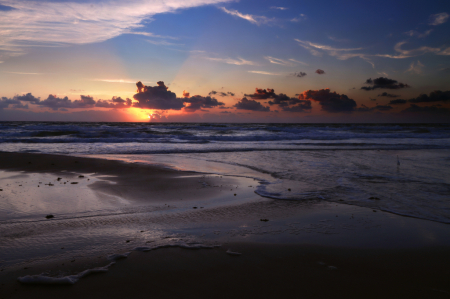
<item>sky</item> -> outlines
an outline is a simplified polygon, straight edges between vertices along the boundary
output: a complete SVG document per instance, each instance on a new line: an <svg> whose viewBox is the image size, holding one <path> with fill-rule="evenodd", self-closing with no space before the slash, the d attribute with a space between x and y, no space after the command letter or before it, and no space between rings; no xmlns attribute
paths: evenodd
<svg viewBox="0 0 450 299"><path fill-rule="evenodd" d="M0 121L78 121L159 122L280 122L299 123L352 122L450 122L450 1L369 1L212 0L0 0Z"/></svg>

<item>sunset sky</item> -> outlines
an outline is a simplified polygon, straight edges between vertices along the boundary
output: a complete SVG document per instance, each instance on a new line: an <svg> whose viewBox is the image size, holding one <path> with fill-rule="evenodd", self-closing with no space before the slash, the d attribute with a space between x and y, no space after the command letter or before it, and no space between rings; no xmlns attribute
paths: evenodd
<svg viewBox="0 0 450 299"><path fill-rule="evenodd" d="M450 120L450 1L356 1L192 0L0 0L0 120L80 121L261 122L421 122ZM139 80L143 85L138 93L136 84Z"/></svg>

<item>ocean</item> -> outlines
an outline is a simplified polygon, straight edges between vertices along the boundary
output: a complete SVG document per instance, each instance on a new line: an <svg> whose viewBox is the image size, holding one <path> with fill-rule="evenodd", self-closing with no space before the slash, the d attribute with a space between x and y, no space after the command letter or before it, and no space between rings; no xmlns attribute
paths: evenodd
<svg viewBox="0 0 450 299"><path fill-rule="evenodd" d="M11 152L40 153L97 157L143 163L160 164L174 169L250 177L258 180L260 184L255 192L262 196L279 200L303 201L314 200L337 202L450 224L450 124L257 124L167 123L77 123L55 122L0 122L0 150Z"/></svg>

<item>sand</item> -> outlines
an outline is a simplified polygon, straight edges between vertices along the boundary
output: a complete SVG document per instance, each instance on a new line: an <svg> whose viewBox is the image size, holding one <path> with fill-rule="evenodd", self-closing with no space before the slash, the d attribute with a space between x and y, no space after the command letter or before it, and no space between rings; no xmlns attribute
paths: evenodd
<svg viewBox="0 0 450 299"><path fill-rule="evenodd" d="M132 222L131 227L147 229L146 223L163 227L167 236L157 240L150 235L123 241L119 250L95 256L86 255L71 262L68 256L57 256L43 260L38 259L0 269L0 298L47 298L51 297L78 298L172 298L176 297L193 298L323 298L327 297L348 298L450 298L450 256L449 225L391 214L353 206L315 201L306 202L278 201L262 198L253 193L255 182L247 178L211 176L190 172L182 172L146 165L64 156L9 153L0 153L0 168L12 173L19 172L54 176L65 175L70 180L80 180L79 175L92 178L93 183L70 186L72 193L87 187L97 196L101 194L122 197L137 205L160 207L172 204L179 207L166 213L133 214L127 221ZM130 252L128 257L117 261L107 272L94 274L81 278L76 284L67 286L45 285L26 285L18 282L16 278L48 272L52 274L69 275L109 264L108 254ZM222 246L210 249L163 248L146 252L132 251L139 246L154 246L165 243L185 243L194 240L201 244ZM58 214L55 219L39 223L41 230L59 226ZM63 223L80 224L69 219ZM181 204L180 193L187 204ZM206 180L210 188L202 187ZM227 200L229 205L218 204Z"/></svg>

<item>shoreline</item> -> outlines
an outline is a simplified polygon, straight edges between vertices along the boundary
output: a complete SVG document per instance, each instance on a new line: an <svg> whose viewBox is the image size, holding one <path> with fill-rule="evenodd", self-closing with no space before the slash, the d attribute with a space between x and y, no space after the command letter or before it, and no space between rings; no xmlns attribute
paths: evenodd
<svg viewBox="0 0 450 299"><path fill-rule="evenodd" d="M71 262L70 254L42 260L32 260L0 272L0 292L4 298L27 298L34 295L96 298L101 293L112 298L122 298L128 294L138 298L150 293L161 299L176 296L193 297L225 296L266 298L281 294L286 297L298 297L300 291L307 298L338 295L354 298L363 296L367 298L408 296L412 298L448 298L450 289L445 283L445 277L450 277L450 259L446 253L450 248L449 234L450 228L447 224L403 216L339 203L314 201L294 202L261 198L248 186L250 179L216 176L106 160L54 155L11 153L0 152L2 160L1 169L16 172L47 174L70 174L76 179L79 174L97 180L87 188L113 196L121 196L128 199L137 210L127 216L92 215L98 222L79 222L73 219L58 219L42 222L40 229L51 231L65 225L80 234L86 225L99 230L96 234L102 234L105 227L119 230L125 228L125 232L116 239L110 237L115 247L108 247L103 254L79 256L75 262ZM107 264L106 255L123 252L146 244L146 240L152 241L146 246L192 241L204 244L221 244L222 248L191 250L176 248L160 249L146 253L133 251L126 259L118 261L105 273L93 274L68 287L60 286L23 285L16 281L18 277L50 271L53 275L71 274ZM237 189L221 190L218 184L225 180L230 185L237 184ZM183 193L184 207L176 196L175 189L188 191ZM145 196L150 190L158 195L150 200ZM193 209L192 204L202 203L205 209ZM157 210L139 211L148 206L161 208ZM226 250L242 253L238 256L230 256ZM214 200L228 204L207 204ZM323 283L329 286L327 291L322 287ZM169 209L166 204L179 206ZM202 187L206 179L209 187ZM133 237L124 237L134 231ZM147 230L139 234L139 228ZM148 184L150 177L155 183ZM60 237L56 236L49 245ZM146 284L149 279L153 285Z"/></svg>

